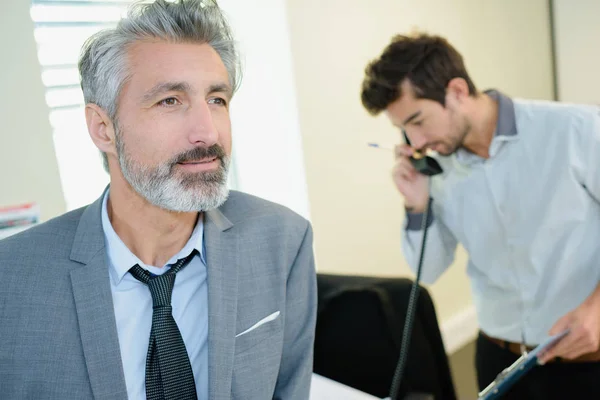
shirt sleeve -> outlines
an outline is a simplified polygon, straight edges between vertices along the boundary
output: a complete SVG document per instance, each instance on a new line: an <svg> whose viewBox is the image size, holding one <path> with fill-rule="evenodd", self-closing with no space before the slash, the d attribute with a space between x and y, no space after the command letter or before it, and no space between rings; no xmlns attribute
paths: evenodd
<svg viewBox="0 0 600 400"><path fill-rule="evenodd" d="M440 218L435 217L435 207L432 205L427 224L427 234L421 276L423 282L428 284L436 281L454 261L456 248L458 241L450 231L443 223ZM419 213L407 213L405 228L402 237L402 248L405 259L412 271L416 273L419 259L423 235L422 222L425 214Z"/></svg>
<svg viewBox="0 0 600 400"><path fill-rule="evenodd" d="M594 111L573 122L573 132L570 132L569 141L570 139L569 153L570 161L574 168L576 178L593 198L600 203L600 109Z"/></svg>

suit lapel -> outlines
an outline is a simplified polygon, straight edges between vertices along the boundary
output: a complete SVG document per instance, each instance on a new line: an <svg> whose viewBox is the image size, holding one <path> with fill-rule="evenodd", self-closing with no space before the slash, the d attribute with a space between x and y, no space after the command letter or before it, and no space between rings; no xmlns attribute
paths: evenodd
<svg viewBox="0 0 600 400"><path fill-rule="evenodd" d="M239 250L240 242L239 237L232 228L231 222L217 209L206 213L204 230L208 277L209 339L209 399L229 399L231 395L232 373L235 341L237 312L237 270L239 263Z"/></svg>
<svg viewBox="0 0 600 400"><path fill-rule="evenodd" d="M101 222L101 215L102 197L87 208L82 215L75 237L71 255L71 259L86 265L71 271L71 279L85 360L92 389L95 399L116 398L127 398L127 393L122 364L111 292L108 267L105 251L104 238Z"/></svg>
<svg viewBox="0 0 600 400"><path fill-rule="evenodd" d="M72 260L85 265L71 271L71 279L80 329L80 333L89 377L95 399L112 398L126 398L127 394L119 345L107 264L101 218L102 197L83 212L75 237L71 255ZM206 213L204 232L208 278L209 335L208 339L209 361L209 399L230 399L231 389L237 314L237 269L240 264L240 237L230 228L234 225L217 209Z"/></svg>

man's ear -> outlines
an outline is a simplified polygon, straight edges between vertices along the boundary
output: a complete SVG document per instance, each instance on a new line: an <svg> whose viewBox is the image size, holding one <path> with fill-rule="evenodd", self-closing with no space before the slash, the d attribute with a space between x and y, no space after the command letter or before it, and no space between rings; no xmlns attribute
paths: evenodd
<svg viewBox="0 0 600 400"><path fill-rule="evenodd" d="M111 154L116 156L115 135L115 128L111 120L105 110L95 104L90 103L85 106L85 114L88 131L92 140L98 149L104 153Z"/></svg>
<svg viewBox="0 0 600 400"><path fill-rule="evenodd" d="M465 100L469 98L469 88L468 84L465 79L456 77L450 80L447 86L446 91L446 103L451 102L457 103L461 103Z"/></svg>

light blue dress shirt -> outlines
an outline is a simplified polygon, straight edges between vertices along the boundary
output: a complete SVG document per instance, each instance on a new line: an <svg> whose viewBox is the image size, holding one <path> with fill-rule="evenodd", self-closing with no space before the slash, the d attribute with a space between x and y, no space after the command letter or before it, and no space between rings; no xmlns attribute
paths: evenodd
<svg viewBox="0 0 600 400"><path fill-rule="evenodd" d="M457 243L462 244L469 256L467 269L481 329L490 336L514 342L536 345L548 337L548 331L561 317L578 306L594 291L600 280L600 116L597 107L591 106L511 99L495 91L491 91L499 106L499 117L495 135L491 143L489 159L483 159L463 149L451 156L437 158L444 170L443 174L432 178L431 185L433 217L428 233L422 276L425 283L434 282L453 262ZM411 268L416 269L422 235L420 214L409 214L402 242L403 252Z"/></svg>
<svg viewBox="0 0 600 400"><path fill-rule="evenodd" d="M173 316L181 332L192 367L199 400L208 400L208 307L207 274L203 244L203 219L198 217L198 222L189 240L180 252L176 254L161 268L147 265L131 252L118 236L111 225L107 211L107 202L109 191L107 190L103 200L102 215L102 224L105 236L110 275L110 280L120 349L128 395L131 400L146 399L145 382L145 368L152 317L152 299L148 287L134 278L128 271L133 265L138 264L153 274L160 275L169 270L170 266L196 249L198 253L184 269L177 273L172 296Z"/></svg>

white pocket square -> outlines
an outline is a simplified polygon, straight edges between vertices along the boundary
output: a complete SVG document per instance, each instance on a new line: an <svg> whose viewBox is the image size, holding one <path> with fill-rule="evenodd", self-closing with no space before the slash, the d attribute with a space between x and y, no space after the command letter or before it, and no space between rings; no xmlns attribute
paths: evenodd
<svg viewBox="0 0 600 400"><path fill-rule="evenodd" d="M262 319L249 328L235 336L236 338L246 334L269 322L274 320L279 317L281 311L277 311Z"/></svg>

